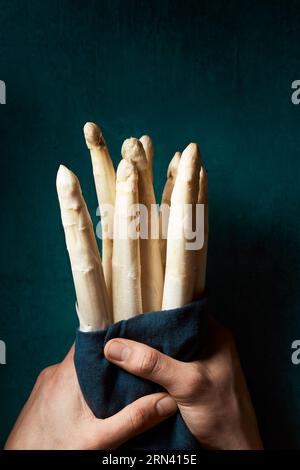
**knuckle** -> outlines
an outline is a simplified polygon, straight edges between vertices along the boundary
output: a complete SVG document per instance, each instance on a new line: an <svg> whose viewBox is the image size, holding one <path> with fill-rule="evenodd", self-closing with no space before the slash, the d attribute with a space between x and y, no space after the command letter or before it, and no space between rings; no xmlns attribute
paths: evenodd
<svg viewBox="0 0 300 470"><path fill-rule="evenodd" d="M196 374L192 374L185 378L185 380L187 389L188 389L190 394L193 395L194 395L199 392L199 390L202 388L201 385L202 380L201 382L200 376L196 376Z"/></svg>
<svg viewBox="0 0 300 470"><path fill-rule="evenodd" d="M196 395L205 389L207 389L209 384L208 385L209 380L208 379L207 374L198 367L193 367L186 376L184 381L188 390L190 395L194 396Z"/></svg>
<svg viewBox="0 0 300 470"><path fill-rule="evenodd" d="M138 367L138 372L142 374L149 375L151 375L159 369L159 353L158 353L154 350L149 350L147 353L143 354L139 362Z"/></svg>
<svg viewBox="0 0 300 470"><path fill-rule="evenodd" d="M43 369L39 374L37 377L35 384L35 388L38 387L44 382L46 374L46 369Z"/></svg>
<svg viewBox="0 0 300 470"><path fill-rule="evenodd" d="M147 415L145 411L142 407L137 406L131 410L130 411L129 415L130 423L131 428L133 432L137 431L145 426L145 425L147 421Z"/></svg>
<svg viewBox="0 0 300 470"><path fill-rule="evenodd" d="M37 380L36 382L38 385L46 381L52 374L56 366L51 366L44 368L40 373L37 378Z"/></svg>
<svg viewBox="0 0 300 470"><path fill-rule="evenodd" d="M38 380L39 378L41 382L42 381L49 375L49 368L47 367L41 371L38 377Z"/></svg>

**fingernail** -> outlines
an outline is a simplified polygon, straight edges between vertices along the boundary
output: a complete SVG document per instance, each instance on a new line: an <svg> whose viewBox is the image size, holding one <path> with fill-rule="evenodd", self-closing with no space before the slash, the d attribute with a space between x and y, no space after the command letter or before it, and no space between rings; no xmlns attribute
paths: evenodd
<svg viewBox="0 0 300 470"><path fill-rule="evenodd" d="M124 361L127 357L129 352L129 348L122 343L121 343L117 341L113 341L109 346L107 353L107 356L113 360L118 361Z"/></svg>
<svg viewBox="0 0 300 470"><path fill-rule="evenodd" d="M176 411L177 407L177 405L174 399L169 396L166 396L157 402L156 406L157 410L159 416L167 416L172 414Z"/></svg>

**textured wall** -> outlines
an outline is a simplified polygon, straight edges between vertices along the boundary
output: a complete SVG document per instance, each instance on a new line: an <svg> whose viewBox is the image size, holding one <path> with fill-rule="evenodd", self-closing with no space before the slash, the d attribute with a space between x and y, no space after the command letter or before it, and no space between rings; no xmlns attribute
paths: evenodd
<svg viewBox="0 0 300 470"><path fill-rule="evenodd" d="M149 133L156 143L155 177L157 194L161 193L168 161L175 150L182 149L191 141L199 142L209 174L211 228L209 254L209 282L211 297L216 314L234 329L267 448L300 446L300 367L290 364L291 342L300 338L300 302L298 296L300 276L299 158L300 140L300 108L291 104L291 81L299 79L300 55L299 43L300 5L298 1L124 1L64 0L56 1L0 0L0 79L7 83L7 104L0 107L1 188L0 337L7 345L7 366L0 366L0 437L3 442L41 368L60 360L72 342L75 327L74 294L55 189L55 178L58 165L63 162L78 174L95 224L96 199L89 160L82 135L82 126L86 120L95 120L101 125L115 162L120 158L120 147L124 137Z"/></svg>

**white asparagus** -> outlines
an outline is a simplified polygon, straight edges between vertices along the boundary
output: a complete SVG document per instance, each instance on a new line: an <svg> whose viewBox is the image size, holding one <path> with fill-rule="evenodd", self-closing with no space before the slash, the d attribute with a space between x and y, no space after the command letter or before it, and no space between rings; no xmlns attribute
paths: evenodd
<svg viewBox="0 0 300 470"><path fill-rule="evenodd" d="M176 178L177 172L178 167L181 155L181 152L176 152L170 162L167 173L167 180L163 190L160 208L159 218L160 240L161 255L163 268L163 271L165 271L166 258L167 240L167 235L169 215L171 200L171 196L174 186Z"/></svg>
<svg viewBox="0 0 300 470"><path fill-rule="evenodd" d="M161 309L162 296L163 290L163 271L161 259L159 236L159 217L156 204L154 191L148 163L142 143L137 139L131 138L125 140L122 146L122 157L137 164L138 176L139 202L141 206L141 214L140 218L141 232L143 232L143 227L148 228L147 233L142 233L140 239L141 277L143 312L155 311Z"/></svg>
<svg viewBox="0 0 300 470"><path fill-rule="evenodd" d="M187 248L187 244L190 240L187 239L187 227L191 231L196 206L198 198L199 186L200 154L196 144L190 143L182 153L177 173L175 184L172 192L168 231L166 266L162 306L163 310L180 307L188 303L193 300L194 295L196 263L195 251Z"/></svg>
<svg viewBox="0 0 300 470"><path fill-rule="evenodd" d="M112 264L113 270L113 305L114 321L116 322L136 315L142 313L141 274L139 239L138 224L139 226L138 207L138 176L135 164L129 161L123 159L119 164L117 171L115 211L114 218L114 233L113 256Z"/></svg>
<svg viewBox="0 0 300 470"><path fill-rule="evenodd" d="M101 259L99 253L91 219L82 194L80 184L75 174L61 164L58 171L56 183L61 212L61 218L64 229L67 247L69 255L77 300L77 311L80 323L80 329L83 331L92 331L102 329L108 326L112 321L112 315L102 269Z"/></svg>
<svg viewBox="0 0 300 470"><path fill-rule="evenodd" d="M197 251L196 256L196 272L195 295L194 293L195 298L199 298L203 293L205 289L206 277L207 254L208 244L209 221L208 218L208 183L207 174L205 170L202 165L200 172L199 183L199 187L198 204L204 204L204 243L201 249Z"/></svg>
<svg viewBox="0 0 300 470"><path fill-rule="evenodd" d="M151 173L151 178L153 181L153 165L154 147L153 142L151 138L147 135L144 135L139 139L143 146L145 151L146 157L149 165L150 175Z"/></svg>
<svg viewBox="0 0 300 470"><path fill-rule="evenodd" d="M101 219L102 235L102 257L104 276L110 301L112 305L112 264L113 242L113 210L115 202L115 171L104 139L101 131L96 124L89 122L84 125L84 134L87 146L90 151L94 178Z"/></svg>

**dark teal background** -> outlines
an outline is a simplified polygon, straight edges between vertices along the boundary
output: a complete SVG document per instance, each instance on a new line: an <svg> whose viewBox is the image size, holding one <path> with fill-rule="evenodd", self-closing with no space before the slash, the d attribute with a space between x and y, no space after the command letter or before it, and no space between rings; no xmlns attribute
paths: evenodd
<svg viewBox="0 0 300 470"><path fill-rule="evenodd" d="M7 343L7 365L0 367L0 428L2 445L40 370L62 358L72 342L77 322L74 307L74 292L61 224L55 186L56 171L61 162L73 169L80 179L87 202L96 225L96 200L89 157L82 134L84 121L94 120L100 124L116 164L119 160L121 143L125 137L147 133L153 137L156 148L154 169L157 193L160 197L169 160L175 150L182 149L192 140L199 143L209 173L210 191L210 210L209 283L211 298L216 314L234 330L256 409L265 444L269 448L300 448L300 368L291 364L291 342L300 338L300 216L299 212L300 152L300 106L291 104L291 82L300 78L300 3L296 1L117 1L69 0L53 1L0 0L0 78L7 84L7 105L0 106L1 190L0 338Z"/></svg>

